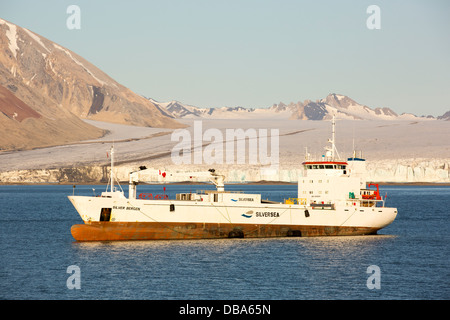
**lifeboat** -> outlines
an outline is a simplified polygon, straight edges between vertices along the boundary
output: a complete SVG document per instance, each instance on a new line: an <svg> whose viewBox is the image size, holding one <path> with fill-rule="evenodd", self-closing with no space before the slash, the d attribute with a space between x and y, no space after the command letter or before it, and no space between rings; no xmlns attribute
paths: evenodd
<svg viewBox="0 0 450 320"><path fill-rule="evenodd" d="M361 190L362 195L362 199L373 200L381 200L381 197L379 191L379 186L378 184L370 183L368 186L369 189L371 186L375 186L376 188L376 190L372 190L368 189Z"/></svg>

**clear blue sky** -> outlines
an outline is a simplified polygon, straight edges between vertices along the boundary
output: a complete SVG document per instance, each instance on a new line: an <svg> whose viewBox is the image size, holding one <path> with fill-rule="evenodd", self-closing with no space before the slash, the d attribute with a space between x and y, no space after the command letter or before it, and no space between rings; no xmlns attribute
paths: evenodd
<svg viewBox="0 0 450 320"><path fill-rule="evenodd" d="M411 112L420 115L425 114L440 115L450 109L450 1L400 0L379 1L371 0L336 1L240 0L115 1L15 0L0 2L0 17L33 31L76 52L137 93L162 101L176 100L201 107L241 106L246 107L270 107L273 103L321 99L331 92L347 95L361 103L373 107L389 107L398 113ZM67 6L77 4L81 10L81 30L69 30L66 26ZM381 30L370 30L366 27L367 7L374 4L381 8Z"/></svg>

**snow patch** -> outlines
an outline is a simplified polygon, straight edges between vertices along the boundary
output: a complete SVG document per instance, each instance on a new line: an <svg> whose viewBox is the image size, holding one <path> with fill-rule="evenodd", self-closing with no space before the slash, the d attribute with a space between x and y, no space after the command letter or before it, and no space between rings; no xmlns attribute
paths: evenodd
<svg viewBox="0 0 450 320"><path fill-rule="evenodd" d="M54 47L65 52L74 62L80 66L92 77L98 82L102 85L103 85L107 84L103 81L97 78L89 69L85 67L82 63L72 56L70 52L62 47L54 43Z"/></svg>
<svg viewBox="0 0 450 320"><path fill-rule="evenodd" d="M41 38L29 30L25 28L22 29L34 40L38 43L49 53L50 53L50 50L45 46L41 40Z"/></svg>
<svg viewBox="0 0 450 320"><path fill-rule="evenodd" d="M53 67L53 65L51 61L50 60L46 60L46 61L51 69L52 72L56 75L57 75L57 73Z"/></svg>
<svg viewBox="0 0 450 320"><path fill-rule="evenodd" d="M8 29L10 30L6 31L6 35L9 41L9 48L12 53L17 60L17 52L19 49L17 43L17 29L15 25L13 24L11 24L2 19L0 19L0 24L5 24L10 28Z"/></svg>

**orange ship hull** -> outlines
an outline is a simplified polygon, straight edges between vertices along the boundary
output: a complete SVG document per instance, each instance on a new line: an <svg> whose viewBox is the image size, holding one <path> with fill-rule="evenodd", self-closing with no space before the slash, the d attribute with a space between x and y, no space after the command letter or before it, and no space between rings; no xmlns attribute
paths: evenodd
<svg viewBox="0 0 450 320"><path fill-rule="evenodd" d="M379 228L359 227L316 226L274 225L236 224L200 223L168 223L146 222L92 222L88 224L81 224L73 225L71 229L72 236L78 241L107 241L130 240L160 240L183 239L204 239L227 238L257 238L280 237L300 237L323 236L347 236L375 234Z"/></svg>

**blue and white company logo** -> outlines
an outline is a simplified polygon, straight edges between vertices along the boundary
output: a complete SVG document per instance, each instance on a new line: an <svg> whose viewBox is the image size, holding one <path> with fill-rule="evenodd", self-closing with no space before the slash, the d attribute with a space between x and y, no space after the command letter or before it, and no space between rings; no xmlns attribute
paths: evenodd
<svg viewBox="0 0 450 320"><path fill-rule="evenodd" d="M249 211L248 211L245 213L241 215L246 218L251 218L253 215L253 211L251 210Z"/></svg>

